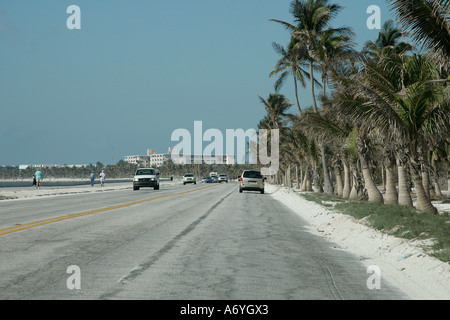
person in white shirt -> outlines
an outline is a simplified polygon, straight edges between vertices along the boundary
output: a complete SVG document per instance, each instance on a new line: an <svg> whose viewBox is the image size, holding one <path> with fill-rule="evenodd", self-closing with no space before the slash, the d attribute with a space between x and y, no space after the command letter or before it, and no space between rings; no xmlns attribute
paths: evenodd
<svg viewBox="0 0 450 320"><path fill-rule="evenodd" d="M106 176L103 170L102 171L100 174L100 183L102 187L104 186L105 176Z"/></svg>

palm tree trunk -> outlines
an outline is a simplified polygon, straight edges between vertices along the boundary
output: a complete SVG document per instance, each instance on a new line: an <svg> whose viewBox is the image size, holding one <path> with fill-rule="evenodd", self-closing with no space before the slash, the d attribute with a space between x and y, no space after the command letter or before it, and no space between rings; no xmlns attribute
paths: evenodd
<svg viewBox="0 0 450 320"><path fill-rule="evenodd" d="M447 170L447 198L450 198L450 170Z"/></svg>
<svg viewBox="0 0 450 320"><path fill-rule="evenodd" d="M441 199L445 197L443 195L439 184L439 180L438 178L440 177L437 177L434 182L435 190L436 197L441 198Z"/></svg>
<svg viewBox="0 0 450 320"><path fill-rule="evenodd" d="M408 183L406 172L406 170L404 166L398 162L397 166L398 176L398 204L405 206L412 207L413 207L413 204Z"/></svg>
<svg viewBox="0 0 450 320"><path fill-rule="evenodd" d="M363 155L360 155L361 170L362 170L364 181L365 187L368 193L369 202L379 202L383 203L383 197L381 193L374 182L365 158Z"/></svg>
<svg viewBox="0 0 450 320"><path fill-rule="evenodd" d="M337 191L337 195L341 197L343 196L343 183L342 178L341 169L339 165L335 165L336 186Z"/></svg>
<svg viewBox="0 0 450 320"><path fill-rule="evenodd" d="M296 74L294 74L294 80L295 92L295 96L297 105L299 112L299 114L302 114L302 112L299 101L298 94L298 88Z"/></svg>
<svg viewBox="0 0 450 320"><path fill-rule="evenodd" d="M313 108L315 112L318 112L315 95L314 85L314 81L313 68L313 61L311 58L309 61L309 62L310 83L312 84L310 86Z"/></svg>
<svg viewBox="0 0 450 320"><path fill-rule="evenodd" d="M436 159L433 158L432 162L433 180L434 187L435 191L435 196L442 199L444 198L443 194L442 194L439 182L440 177L439 172L438 164Z"/></svg>
<svg viewBox="0 0 450 320"><path fill-rule="evenodd" d="M344 184L342 197L345 198L349 198L351 188L350 171L346 162L343 162L344 170Z"/></svg>
<svg viewBox="0 0 450 320"><path fill-rule="evenodd" d="M325 146L323 142L321 142L320 145L320 150L322 157L321 156L322 162L324 181L324 192L329 194L333 194L334 193L333 186L331 182L329 170L327 164L327 159L325 151Z"/></svg>
<svg viewBox="0 0 450 320"><path fill-rule="evenodd" d="M353 179L351 190L349 195L349 199L354 200L358 200L357 180L356 172L353 172L352 177L352 181Z"/></svg>
<svg viewBox="0 0 450 320"><path fill-rule="evenodd" d="M385 199L385 203L388 204L397 204L398 202L398 197L396 189L395 172L395 167L393 163L389 162L386 166L386 184Z"/></svg>
<svg viewBox="0 0 450 320"><path fill-rule="evenodd" d="M291 177L291 165L289 164L287 169L286 170L286 187L291 188L292 188Z"/></svg>
<svg viewBox="0 0 450 320"><path fill-rule="evenodd" d="M422 171L422 183L424 190L424 191L428 198L430 198L430 182L428 170L425 167Z"/></svg>
<svg viewBox="0 0 450 320"><path fill-rule="evenodd" d="M304 178L303 180L302 187L302 191L306 191L308 192L312 191L311 180L311 170L308 165L308 167L305 170Z"/></svg>
<svg viewBox="0 0 450 320"><path fill-rule="evenodd" d="M414 184L416 190L417 202L417 210L425 212L435 214L437 214L437 210L432 204L430 199L427 195L424 188L422 183L422 179L420 176L420 170L417 164L419 162L411 156L410 163L410 167L411 177Z"/></svg>
<svg viewBox="0 0 450 320"><path fill-rule="evenodd" d="M319 193L323 191L322 186L320 182L320 176L318 171L317 166L318 165L314 164L313 169L313 176L312 180L313 184L313 191L315 192L319 192Z"/></svg>
<svg viewBox="0 0 450 320"><path fill-rule="evenodd" d="M301 191L307 191L306 189L308 176L306 172L303 178L302 184Z"/></svg>

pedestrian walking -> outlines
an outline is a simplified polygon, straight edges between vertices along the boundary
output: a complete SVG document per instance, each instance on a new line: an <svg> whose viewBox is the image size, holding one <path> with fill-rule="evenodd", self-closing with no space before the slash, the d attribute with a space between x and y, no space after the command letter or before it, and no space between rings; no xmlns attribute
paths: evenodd
<svg viewBox="0 0 450 320"><path fill-rule="evenodd" d="M102 169L102 172L100 174L100 182L102 188L104 185L104 183L106 175Z"/></svg>
<svg viewBox="0 0 450 320"><path fill-rule="evenodd" d="M91 183L92 188L94 185L95 178L95 174L93 171L90 175Z"/></svg>
<svg viewBox="0 0 450 320"><path fill-rule="evenodd" d="M40 169L37 169L36 173L35 171L36 184L36 188L39 189L40 189L42 178L42 173Z"/></svg>

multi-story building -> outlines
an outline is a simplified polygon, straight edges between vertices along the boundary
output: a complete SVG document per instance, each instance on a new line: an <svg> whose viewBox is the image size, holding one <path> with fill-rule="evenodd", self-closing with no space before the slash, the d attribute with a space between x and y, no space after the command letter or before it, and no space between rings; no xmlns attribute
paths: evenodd
<svg viewBox="0 0 450 320"><path fill-rule="evenodd" d="M153 167L158 167L164 164L164 162L165 162L170 159L170 154L166 153L168 154L152 154L148 157L150 157L150 166Z"/></svg>
<svg viewBox="0 0 450 320"><path fill-rule="evenodd" d="M138 165L144 167L146 167L150 165L150 157L147 155L129 155L131 156L126 156L124 159L125 162L132 164Z"/></svg>
<svg viewBox="0 0 450 320"><path fill-rule="evenodd" d="M158 167L164 164L167 160L171 159L175 164L195 164L199 163L214 164L235 164L235 155L222 155L218 156L212 155L200 155L176 154L176 156L172 157L172 152L176 151L172 148L168 148L168 153L156 153L156 149L147 149L147 155L140 155L126 156L124 160L129 163L137 164L143 166L154 167Z"/></svg>

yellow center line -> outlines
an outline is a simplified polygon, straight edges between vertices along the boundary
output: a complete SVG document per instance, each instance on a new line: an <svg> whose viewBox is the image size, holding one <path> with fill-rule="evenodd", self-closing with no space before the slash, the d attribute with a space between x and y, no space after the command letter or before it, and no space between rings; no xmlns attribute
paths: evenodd
<svg viewBox="0 0 450 320"><path fill-rule="evenodd" d="M90 215L122 208L131 206L151 201L174 196L182 195L212 187L216 186L218 185L212 185L196 189L173 194L163 195L141 200L131 202L98 209L91 210L78 213L70 214L58 217L51 218L28 223L18 225L11 227L0 229L0 236L40 226L52 223L70 219L78 217Z"/></svg>

